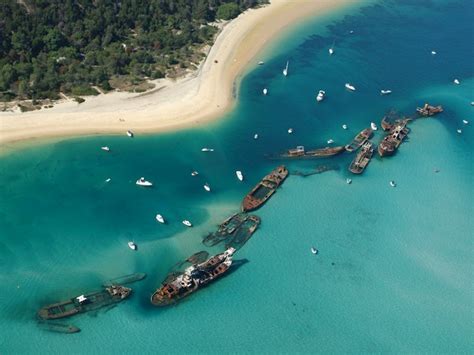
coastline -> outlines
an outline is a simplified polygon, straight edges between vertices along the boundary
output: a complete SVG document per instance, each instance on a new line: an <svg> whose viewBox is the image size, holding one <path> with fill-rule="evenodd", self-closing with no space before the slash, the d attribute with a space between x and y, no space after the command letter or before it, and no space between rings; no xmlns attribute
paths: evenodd
<svg viewBox="0 0 474 355"><path fill-rule="evenodd" d="M57 104L53 108L30 112L0 112L0 143L5 149L5 144L49 138L60 138L85 135L108 134L122 134L129 129L139 134L144 133L159 132L194 127L222 116L232 108L235 102L233 90L245 69L266 44L287 27L297 21L316 14L321 15L353 2L349 0L326 1L322 2L302 1L272 0L270 4L258 9L250 9L225 25L209 52L208 56L195 73L174 81L164 79L157 81L157 87L149 92L138 94L115 92L88 98L82 105L72 101Z"/></svg>

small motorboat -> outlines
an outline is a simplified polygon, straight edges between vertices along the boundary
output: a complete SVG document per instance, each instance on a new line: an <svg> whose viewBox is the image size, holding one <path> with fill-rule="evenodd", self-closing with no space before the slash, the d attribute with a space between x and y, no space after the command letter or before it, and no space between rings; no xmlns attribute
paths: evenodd
<svg viewBox="0 0 474 355"><path fill-rule="evenodd" d="M293 129L291 128L288 129L288 134L292 134L293 133Z"/></svg>
<svg viewBox="0 0 474 355"><path fill-rule="evenodd" d="M316 247L311 247L311 250L312 254L316 254L314 255L318 254L318 249L314 248Z"/></svg>
<svg viewBox="0 0 474 355"><path fill-rule="evenodd" d="M356 89L352 84L348 83L346 83L345 86L345 88L351 91L355 91Z"/></svg>
<svg viewBox="0 0 474 355"><path fill-rule="evenodd" d="M462 133L462 130L461 129L457 129L457 133L460 134Z"/></svg>
<svg viewBox="0 0 474 355"><path fill-rule="evenodd" d="M111 178L108 178L104 181L106 182L110 182L111 180Z"/></svg>
<svg viewBox="0 0 474 355"><path fill-rule="evenodd" d="M377 125L373 122L371 122L371 128L374 132L375 131L378 129Z"/></svg>
<svg viewBox="0 0 474 355"><path fill-rule="evenodd" d="M390 186L392 187L396 187L396 185L395 180L394 182L393 180L389 182Z"/></svg>
<svg viewBox="0 0 474 355"><path fill-rule="evenodd" d="M126 133L128 137L134 138L132 137L134 137L134 133L130 130L129 129Z"/></svg>
<svg viewBox="0 0 474 355"><path fill-rule="evenodd" d="M348 126L345 124L343 124L342 127L344 130L347 130Z"/></svg>
<svg viewBox="0 0 474 355"><path fill-rule="evenodd" d="M392 91L387 89L388 90L382 90L380 91L381 95L388 95L392 93Z"/></svg>
<svg viewBox="0 0 474 355"><path fill-rule="evenodd" d="M146 178L142 177L136 181L136 185L147 187L151 187L153 184L149 181L148 181L144 179Z"/></svg>
<svg viewBox="0 0 474 355"><path fill-rule="evenodd" d="M208 193L209 191L210 193L211 189L208 183L205 183L203 187Z"/></svg>
<svg viewBox="0 0 474 355"><path fill-rule="evenodd" d="M183 220L182 222L185 226L190 227L192 227L192 225L190 221L188 220Z"/></svg>
<svg viewBox="0 0 474 355"><path fill-rule="evenodd" d="M331 144L335 142L334 141L333 139L329 139L327 142L327 144Z"/></svg>
<svg viewBox="0 0 474 355"><path fill-rule="evenodd" d="M192 175L193 177L198 175L199 174L198 171L194 171L191 173L191 177Z"/></svg>
<svg viewBox="0 0 474 355"><path fill-rule="evenodd" d="M259 135L258 134L254 134L254 138L255 140L258 139Z"/></svg>
<svg viewBox="0 0 474 355"><path fill-rule="evenodd" d="M457 85L461 84L459 83L461 82L457 79L454 79L453 83Z"/></svg>
<svg viewBox="0 0 474 355"><path fill-rule="evenodd" d="M347 184L351 184L352 183L352 179L348 178L347 177L346 182Z"/></svg>
<svg viewBox="0 0 474 355"><path fill-rule="evenodd" d="M237 171L235 172L237 177L240 181L243 181L243 175L241 171Z"/></svg>
<svg viewBox="0 0 474 355"><path fill-rule="evenodd" d="M268 91L267 88L264 88L263 90L263 94L266 95L267 95Z"/></svg>
<svg viewBox="0 0 474 355"><path fill-rule="evenodd" d="M328 51L329 53L331 56L334 52L334 49L331 47L331 49L330 47Z"/></svg>
<svg viewBox="0 0 474 355"><path fill-rule="evenodd" d="M436 55L438 53L436 51L432 50L431 53L432 55Z"/></svg>
<svg viewBox="0 0 474 355"><path fill-rule="evenodd" d="M263 65L264 63L264 61L260 61L259 60L258 65Z"/></svg>
<svg viewBox="0 0 474 355"><path fill-rule="evenodd" d="M352 30L351 29L349 33L352 34L355 32Z"/></svg>
<svg viewBox="0 0 474 355"><path fill-rule="evenodd" d="M287 61L286 66L283 70L283 75L286 76L288 75L288 71L289 61Z"/></svg>
<svg viewBox="0 0 474 355"><path fill-rule="evenodd" d="M474 101L471 101L471 106L474 106Z"/></svg>
<svg viewBox="0 0 474 355"><path fill-rule="evenodd" d="M100 148L102 149L101 150L108 152L110 151L110 148L108 146L104 146Z"/></svg>
<svg viewBox="0 0 474 355"><path fill-rule="evenodd" d="M214 152L214 149L212 148L205 148L207 147L203 148L200 150L203 152Z"/></svg>
<svg viewBox="0 0 474 355"><path fill-rule="evenodd" d="M164 224L165 222L165 221L162 215L161 214L157 214L155 217L158 222Z"/></svg>
<svg viewBox="0 0 474 355"><path fill-rule="evenodd" d="M466 125L470 122L468 121L464 119L464 120L461 121Z"/></svg>
<svg viewBox="0 0 474 355"><path fill-rule="evenodd" d="M323 100L324 100L325 96L325 94L326 94L324 90L319 90L318 94L316 98L317 101L320 102Z"/></svg>
<svg viewBox="0 0 474 355"><path fill-rule="evenodd" d="M128 244L129 248L133 250L137 250L137 246L133 241L129 241Z"/></svg>

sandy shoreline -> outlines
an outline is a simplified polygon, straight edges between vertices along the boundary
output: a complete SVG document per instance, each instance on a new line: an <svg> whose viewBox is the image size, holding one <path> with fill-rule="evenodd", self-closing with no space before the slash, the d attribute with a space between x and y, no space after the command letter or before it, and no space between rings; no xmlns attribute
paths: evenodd
<svg viewBox="0 0 474 355"><path fill-rule="evenodd" d="M31 112L0 112L0 143L5 149L5 144L35 139L100 134L124 134L126 130L130 129L137 133L166 131L195 126L221 116L233 106L233 85L249 63L275 35L292 23L315 14L323 14L331 10L354 2L350 0L302 0L298 1L280 0L272 0L271 4L259 9L251 9L227 24L219 35L208 56L198 71L192 75L174 82L166 79L158 81L157 89L150 93L141 94L121 93L116 92L89 98L80 105L72 101L59 104L52 108Z"/></svg>

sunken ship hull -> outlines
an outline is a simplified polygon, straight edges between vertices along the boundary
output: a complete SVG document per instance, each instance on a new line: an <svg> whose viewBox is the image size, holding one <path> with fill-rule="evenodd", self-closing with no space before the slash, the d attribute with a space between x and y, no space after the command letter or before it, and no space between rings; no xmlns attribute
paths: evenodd
<svg viewBox="0 0 474 355"><path fill-rule="evenodd" d="M132 289L121 286L109 286L111 287L106 287L101 291L95 292L77 297L73 298L69 300L49 305L42 308L38 311L38 315L41 319L46 320L59 319L94 310L116 303L120 302L126 298L131 294Z"/></svg>
<svg viewBox="0 0 474 355"><path fill-rule="evenodd" d="M243 212L246 212L258 209L262 205L275 193L277 188L281 185L288 175L288 171L285 166L279 166L261 180L245 197L242 203L242 207L241 208Z"/></svg>
<svg viewBox="0 0 474 355"><path fill-rule="evenodd" d="M195 264L185 269L183 273L180 273L171 278L167 278L165 282L161 286L151 297L151 303L156 306L167 306L173 304L216 279L220 277L227 272L232 264L232 257L235 252L235 248L230 248L220 254L218 254L201 263Z"/></svg>

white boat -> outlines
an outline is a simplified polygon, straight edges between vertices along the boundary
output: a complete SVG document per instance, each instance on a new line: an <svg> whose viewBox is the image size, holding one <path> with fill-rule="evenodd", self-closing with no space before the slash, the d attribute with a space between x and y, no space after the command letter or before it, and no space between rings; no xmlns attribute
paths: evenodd
<svg viewBox="0 0 474 355"><path fill-rule="evenodd" d="M392 187L396 187L396 185L395 180L394 182L393 180L389 182L390 186Z"/></svg>
<svg viewBox="0 0 474 355"><path fill-rule="evenodd" d="M335 142L334 141L333 139L329 139L327 142L327 144L331 144Z"/></svg>
<svg viewBox="0 0 474 355"><path fill-rule="evenodd" d="M108 178L104 181L106 182L110 182L111 180L111 178Z"/></svg>
<svg viewBox="0 0 474 355"><path fill-rule="evenodd" d="M288 129L288 134L292 134L293 133L293 129L291 128Z"/></svg>
<svg viewBox="0 0 474 355"><path fill-rule="evenodd" d="M260 61L259 60L258 65L263 65L264 63L264 61Z"/></svg>
<svg viewBox="0 0 474 355"><path fill-rule="evenodd" d="M432 50L431 53L432 55L436 55L438 53L436 51Z"/></svg>
<svg viewBox="0 0 474 355"><path fill-rule="evenodd" d="M462 122L466 125L470 122L466 120L462 120Z"/></svg>
<svg viewBox="0 0 474 355"><path fill-rule="evenodd" d="M381 95L387 95L392 93L392 91L387 89L388 90L382 90L380 91Z"/></svg>
<svg viewBox="0 0 474 355"><path fill-rule="evenodd" d="M235 172L237 177L240 181L243 181L243 175L241 171L237 171Z"/></svg>
<svg viewBox="0 0 474 355"><path fill-rule="evenodd" d="M348 126L345 124L343 124L342 127L344 130L347 130Z"/></svg>
<svg viewBox="0 0 474 355"><path fill-rule="evenodd" d="M462 133L462 130L461 129L457 129L457 133L460 134Z"/></svg>
<svg viewBox="0 0 474 355"><path fill-rule="evenodd" d="M334 49L331 47L332 48L328 48L330 49L328 50L330 55L332 55L334 53Z"/></svg>
<svg viewBox="0 0 474 355"><path fill-rule="evenodd" d="M289 61L287 61L286 66L283 70L283 75L286 76L288 75L288 71Z"/></svg>
<svg viewBox="0 0 474 355"><path fill-rule="evenodd" d="M267 88L264 88L263 90L263 94L266 95L267 95L268 91Z"/></svg>
<svg viewBox="0 0 474 355"><path fill-rule="evenodd" d="M471 106L474 106L474 101L472 101L471 104Z"/></svg>
<svg viewBox="0 0 474 355"><path fill-rule="evenodd" d="M161 214L157 214L155 217L157 221L163 224L165 223L165 221L162 215Z"/></svg>
<svg viewBox="0 0 474 355"><path fill-rule="evenodd" d="M101 150L108 152L110 151L110 148L108 146L104 146L100 148L102 149Z"/></svg>
<svg viewBox="0 0 474 355"><path fill-rule="evenodd" d="M190 221L188 220L183 220L182 222L185 226L190 227L192 227L192 225Z"/></svg>
<svg viewBox="0 0 474 355"><path fill-rule="evenodd" d="M347 178L346 181L347 184L351 184L352 182L353 181L349 178Z"/></svg>
<svg viewBox="0 0 474 355"><path fill-rule="evenodd" d="M205 183L203 187L206 191L210 192L211 190L211 189L208 183Z"/></svg>
<svg viewBox="0 0 474 355"><path fill-rule="evenodd" d="M323 100L324 100L325 96L325 94L326 94L324 90L319 90L318 94L316 98L317 101L319 102Z"/></svg>
<svg viewBox="0 0 474 355"><path fill-rule="evenodd" d="M377 125L373 122L371 122L371 128L374 132L375 131L378 129Z"/></svg>
<svg viewBox="0 0 474 355"><path fill-rule="evenodd" d="M258 139L259 135L258 134L254 134L254 138L255 140Z"/></svg>
<svg viewBox="0 0 474 355"><path fill-rule="evenodd" d="M149 181L148 181L144 179L146 178L142 177L136 181L136 185L147 187L151 187L153 184Z"/></svg>
<svg viewBox="0 0 474 355"><path fill-rule="evenodd" d="M193 171L191 174L191 176L197 176L199 174L198 171Z"/></svg>
<svg viewBox="0 0 474 355"><path fill-rule="evenodd" d="M201 151L204 152L212 152L215 150L212 148L202 148Z"/></svg>
<svg viewBox="0 0 474 355"><path fill-rule="evenodd" d="M454 79L453 83L454 81L454 84L459 85L460 83L460 81L458 79Z"/></svg>
<svg viewBox="0 0 474 355"><path fill-rule="evenodd" d="M132 241L129 241L128 244L129 248L133 250L136 250L137 249L137 245Z"/></svg>
<svg viewBox="0 0 474 355"><path fill-rule="evenodd" d="M354 86L349 83L346 83L345 85L346 89L347 89L351 91L355 91L356 89Z"/></svg>
<svg viewBox="0 0 474 355"><path fill-rule="evenodd" d="M351 29L349 33L352 34L355 32L352 30Z"/></svg>
<svg viewBox="0 0 474 355"><path fill-rule="evenodd" d="M134 133L130 130L129 129L126 133L128 137L134 137Z"/></svg>
<svg viewBox="0 0 474 355"><path fill-rule="evenodd" d="M314 247L311 247L311 252L314 254L318 254L318 250Z"/></svg>

